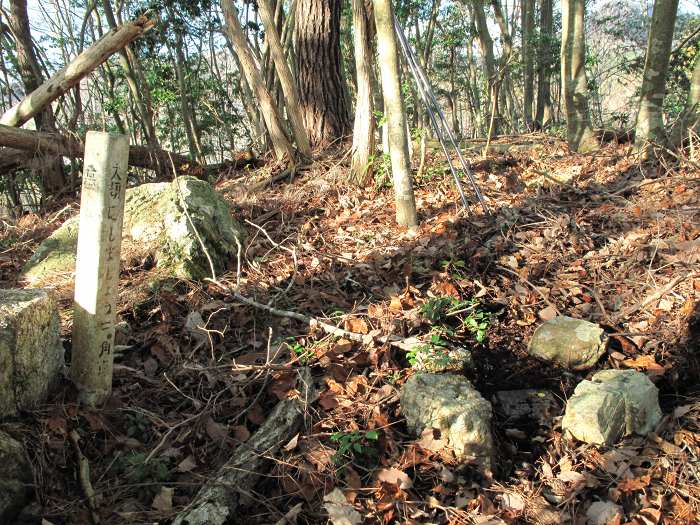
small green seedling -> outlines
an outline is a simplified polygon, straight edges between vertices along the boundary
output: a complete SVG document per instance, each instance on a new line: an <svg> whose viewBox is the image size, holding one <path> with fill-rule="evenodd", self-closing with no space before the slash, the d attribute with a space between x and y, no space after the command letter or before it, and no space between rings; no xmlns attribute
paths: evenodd
<svg viewBox="0 0 700 525"><path fill-rule="evenodd" d="M337 432L331 435L330 440L338 444L338 448L332 458L336 465L340 465L348 461L358 465L366 466L371 464L376 460L377 454L376 448L369 443L378 440L379 434L377 430L369 430L363 433L359 431L347 432Z"/></svg>
<svg viewBox="0 0 700 525"><path fill-rule="evenodd" d="M287 344L292 351L297 357L300 364L305 365L312 359L314 358L316 354L313 350L307 348L303 345L293 340L292 341L287 343Z"/></svg>

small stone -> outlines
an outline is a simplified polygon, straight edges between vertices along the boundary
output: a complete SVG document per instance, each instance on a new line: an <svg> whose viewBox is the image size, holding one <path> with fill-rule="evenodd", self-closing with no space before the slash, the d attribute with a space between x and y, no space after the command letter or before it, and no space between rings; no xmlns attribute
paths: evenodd
<svg viewBox="0 0 700 525"><path fill-rule="evenodd" d="M559 415L561 408L554 394L548 390L526 389L517 390L500 391L495 394L493 399L497 412L504 417L507 423L536 423L540 426L545 427L549 426L553 418Z"/></svg>
<svg viewBox="0 0 700 525"><path fill-rule="evenodd" d="M483 470L490 470L493 453L493 441L491 428L492 412L491 404L476 391L468 380L461 376L447 374L415 373L404 385L401 392L401 408L409 428L419 436L426 428L434 428L440 430L442 439L446 438L458 461L463 462L474 460Z"/></svg>
<svg viewBox="0 0 700 525"><path fill-rule="evenodd" d="M612 523L620 523L624 515L622 507L611 502L607 501L598 501L591 504L586 513L586 525L608 525Z"/></svg>
<svg viewBox="0 0 700 525"><path fill-rule="evenodd" d="M15 523L14 519L26 504L31 493L32 471L21 444L6 433L0 432L0 471L0 523Z"/></svg>
<svg viewBox="0 0 700 525"><path fill-rule="evenodd" d="M558 316L543 323L536 329L528 346L528 352L535 357L574 370L585 370L593 367L605 352L608 338L605 332L599 325L587 321L564 316Z"/></svg>
<svg viewBox="0 0 700 525"><path fill-rule="evenodd" d="M60 340L58 311L54 298L47 290L37 289L13 290L3 288L0 292L0 417L15 414L20 410L26 410L34 408L45 401L51 389L58 381L64 366L64 351Z"/></svg>
<svg viewBox="0 0 700 525"><path fill-rule="evenodd" d="M624 436L635 434L644 435L653 430L663 416L658 403L658 390L645 374L631 370L605 370L595 374L591 381L585 380L578 384L573 395L568 401L562 423L562 429L577 439L590 444L612 444Z"/></svg>

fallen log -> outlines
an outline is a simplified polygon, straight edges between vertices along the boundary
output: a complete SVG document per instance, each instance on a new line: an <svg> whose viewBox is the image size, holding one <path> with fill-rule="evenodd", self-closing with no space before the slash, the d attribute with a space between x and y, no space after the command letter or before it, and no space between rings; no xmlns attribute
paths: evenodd
<svg viewBox="0 0 700 525"><path fill-rule="evenodd" d="M175 518L172 525L220 525L237 522L236 513L241 505L241 496L250 494L263 472L263 468L282 446L290 441L301 427L308 404L312 401L313 390L309 368L299 369L297 389L300 393L300 397L282 400L274 408L263 425L254 433L248 441L238 446L231 458L220 470L215 479L207 483L199 492L191 504Z"/></svg>
<svg viewBox="0 0 700 525"><path fill-rule="evenodd" d="M76 158L82 158L84 153L84 142L81 137L65 135L57 133L33 131L0 124L0 147L5 147L0 152L0 174L25 166L37 155L46 154ZM262 162L254 157L245 157L215 165L201 166L185 156L162 149L153 149L142 146L131 146L129 152L129 166L141 168L168 173L172 171L173 165L178 175L192 175L198 177L205 177L226 168L236 169L251 165L256 167Z"/></svg>
<svg viewBox="0 0 700 525"><path fill-rule="evenodd" d="M64 94L104 62L113 54L123 48L156 24L143 15L134 21L126 23L111 30L95 43L40 86L11 108L0 117L0 124L16 127L22 125L39 113L49 104Z"/></svg>

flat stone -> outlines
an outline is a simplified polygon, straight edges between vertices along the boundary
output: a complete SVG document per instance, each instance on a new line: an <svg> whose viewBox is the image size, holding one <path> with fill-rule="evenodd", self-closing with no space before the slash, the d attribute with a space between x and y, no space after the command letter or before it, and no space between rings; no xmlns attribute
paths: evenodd
<svg viewBox="0 0 700 525"><path fill-rule="evenodd" d="M553 418L560 414L561 407L553 393L547 390L527 389L500 391L493 396L494 404L498 413L504 417L507 423L535 423L544 427L550 426Z"/></svg>
<svg viewBox="0 0 700 525"><path fill-rule="evenodd" d="M32 475L31 467L26 457L23 446L13 438L4 432L0 432L0 472L0 523L14 523L16 517L27 503L31 493Z"/></svg>
<svg viewBox="0 0 700 525"><path fill-rule="evenodd" d="M608 337L604 330L598 325L587 321L564 316L558 316L543 323L536 329L528 346L528 352L535 357L574 370L585 370L593 367L606 350Z"/></svg>
<svg viewBox="0 0 700 525"><path fill-rule="evenodd" d="M419 372L412 375L401 389L401 410L406 419L409 429L419 435L427 428L439 429L442 439L448 437L449 445L458 461L463 462L475 461L483 470L490 470L493 453L493 441L491 425L492 415L491 404L480 395L466 378L457 375L426 373Z"/></svg>
<svg viewBox="0 0 700 525"><path fill-rule="evenodd" d="M54 298L47 290L37 289L14 290L2 289L0 293L0 416L12 415L21 410L29 410L45 402L49 392L59 379L64 366L64 351L60 340L58 311Z"/></svg>
<svg viewBox="0 0 700 525"><path fill-rule="evenodd" d="M653 430L663 416L658 401L658 390L645 374L632 370L604 370L594 375L590 381L584 379L576 388L572 397L568 400L562 423L562 429L578 440L591 444L612 444L624 436L635 434L644 435Z"/></svg>
<svg viewBox="0 0 700 525"><path fill-rule="evenodd" d="M208 182L184 175L171 182L143 184L127 190L126 195L122 248L122 260L126 262L132 259L153 256L157 266L170 276L187 279L201 279L212 276L208 258L202 247L203 243L217 273L227 269L235 260L237 249L237 239L242 240L243 227L232 219L227 202ZM71 280L75 267L79 216L69 219L42 243L23 269L23 278L32 285L49 284ZM197 232L202 242L197 238Z"/></svg>

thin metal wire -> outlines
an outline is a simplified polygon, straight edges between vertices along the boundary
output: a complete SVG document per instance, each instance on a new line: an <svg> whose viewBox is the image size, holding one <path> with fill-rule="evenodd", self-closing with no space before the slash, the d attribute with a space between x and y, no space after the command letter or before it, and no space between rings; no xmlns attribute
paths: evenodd
<svg viewBox="0 0 700 525"><path fill-rule="evenodd" d="M393 18L396 33L407 63L417 85L436 135L442 147L464 207L467 208L468 204L460 180L450 158L443 133L447 135L451 146L456 152L463 171L467 176L475 194L484 212L488 216L490 212L480 189L459 148L442 109L438 103L433 90L422 67L418 62L414 52L410 46L395 14ZM435 115L436 111L439 118L439 122Z"/></svg>

